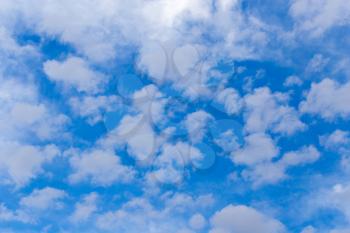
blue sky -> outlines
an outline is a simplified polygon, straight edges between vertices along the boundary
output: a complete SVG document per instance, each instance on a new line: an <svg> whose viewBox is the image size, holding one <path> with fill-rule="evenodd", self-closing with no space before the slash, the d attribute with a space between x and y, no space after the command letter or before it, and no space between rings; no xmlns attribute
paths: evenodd
<svg viewBox="0 0 350 233"><path fill-rule="evenodd" d="M350 4L345 0L254 0L76 0L1 0L0 8L0 233L106 233L165 233L350 233L350 69Z"/></svg>

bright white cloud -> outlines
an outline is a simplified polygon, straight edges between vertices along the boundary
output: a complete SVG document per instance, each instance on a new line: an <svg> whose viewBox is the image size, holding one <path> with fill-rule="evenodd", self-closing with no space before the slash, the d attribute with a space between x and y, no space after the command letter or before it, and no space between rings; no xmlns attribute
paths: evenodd
<svg viewBox="0 0 350 233"><path fill-rule="evenodd" d="M203 215L197 213L191 217L189 221L189 225L190 225L192 229L196 230L200 230L204 228L206 225L206 220L203 216Z"/></svg>
<svg viewBox="0 0 350 233"><path fill-rule="evenodd" d="M21 210L13 211L9 209L2 203L0 205L0 221L3 222L16 222L29 223L33 223L33 219L28 214Z"/></svg>
<svg viewBox="0 0 350 233"><path fill-rule="evenodd" d="M245 145L244 147L232 152L231 157L234 163L241 164L252 165L263 162L269 161L278 155L279 151L274 142L268 135L260 133L255 133L257 134L252 134L245 137Z"/></svg>
<svg viewBox="0 0 350 233"><path fill-rule="evenodd" d="M310 114L319 115L323 118L330 121L338 117L347 118L350 114L350 105L347 103L350 99L350 82L343 84L341 84L333 80L327 78L318 83L313 83L310 90L307 95L305 101L301 102L299 107L301 112Z"/></svg>
<svg viewBox="0 0 350 233"><path fill-rule="evenodd" d="M21 187L27 184L32 180L36 178L39 174L44 172L42 167L43 165L51 162L53 158L59 154L59 151L57 147L53 145L49 145L44 147L34 146L26 144L21 144L16 142L4 141L0 141L0 159L1 183L9 184L13 184L18 187Z"/></svg>
<svg viewBox="0 0 350 233"><path fill-rule="evenodd" d="M91 69L85 60L79 57L69 57L63 61L50 60L45 62L43 67L44 71L50 80L57 82L61 84L66 88L76 88L79 92L97 93L101 87L102 84L107 81L104 75Z"/></svg>
<svg viewBox="0 0 350 233"><path fill-rule="evenodd" d="M178 142L174 144L167 143L163 145L160 155L153 161L154 171L148 173L147 178L151 183L155 182L166 183L178 183L184 179L185 168L190 164L199 161L204 157L201 151L187 143L182 142Z"/></svg>
<svg viewBox="0 0 350 233"><path fill-rule="evenodd" d="M79 155L80 154L74 154L70 159L70 165L73 169L72 173L69 177L69 181L74 184L75 183L86 181L91 181L92 185L103 186L108 186L114 183L119 182L129 182L133 179L134 175L134 171L130 168L121 164L120 158L116 155L115 155L113 151L100 149L95 149L91 151L83 152Z"/></svg>
<svg viewBox="0 0 350 233"><path fill-rule="evenodd" d="M174 233L194 233L188 227L188 220L185 216L192 213L193 215L199 209L203 210L208 208L208 203L210 207L212 203L212 197L207 195L195 197L180 193L170 194L169 193L157 201L163 203L164 203L164 208L155 206L151 201L143 197L131 199L116 210L103 213L98 216L96 224L98 228L104 230L104 232L122 232L135 233L139 232L154 233L161 233L165 232Z"/></svg>
<svg viewBox="0 0 350 233"><path fill-rule="evenodd" d="M208 113L202 110L198 111L194 112L187 115L185 121L184 120L185 127L186 127L189 134L190 139L194 142L198 142L202 140L205 135L207 128L208 122L214 118Z"/></svg>
<svg viewBox="0 0 350 233"><path fill-rule="evenodd" d="M63 202L61 202L63 198L64 198L68 195L62 190L61 190L49 187L45 187L47 188L39 189L35 189L32 193L25 197L21 198L20 203L21 206L27 208L31 210L46 210L49 208L57 209L58 208L62 208Z"/></svg>
<svg viewBox="0 0 350 233"><path fill-rule="evenodd" d="M246 109L245 118L246 116L246 123L245 127L248 132L261 132L270 131L284 134L291 135L298 131L305 129L305 124L300 120L297 112L294 108L290 107L287 103L288 99L287 95L280 93L272 93L268 88L264 87L255 90L254 93L246 95L244 98Z"/></svg>
<svg viewBox="0 0 350 233"><path fill-rule="evenodd" d="M109 95L111 96L85 96L80 98L78 97L72 97L69 101L69 103L72 109L75 114L84 117L86 117L88 121L90 124L94 124L102 120L103 116L104 113L110 111L116 110L121 105L120 100L117 96L113 95Z"/></svg>
<svg viewBox="0 0 350 233"><path fill-rule="evenodd" d="M59 132L62 133L64 127L69 121L67 116L57 113L53 107L51 107L39 100L37 89L31 82L22 82L18 80L9 78L0 82L0 102L1 106L0 113L0 139L17 141L18 140L23 140L29 137L31 138L36 138L40 140L45 140L55 138ZM61 139L64 139L64 135Z"/></svg>
<svg viewBox="0 0 350 233"><path fill-rule="evenodd" d="M328 135L322 136L320 138L320 142L326 149L335 150L341 150L349 147L350 143L350 133L346 131L339 130L335 130L335 131Z"/></svg>
<svg viewBox="0 0 350 233"><path fill-rule="evenodd" d="M323 0L293 0L290 8L290 12L291 16L295 19L296 29L302 31L311 32L311 36L315 37L321 35L333 27L339 26L346 25L350 23L350 6L343 0L335 0L331 1Z"/></svg>
<svg viewBox="0 0 350 233"><path fill-rule="evenodd" d="M252 208L246 206L240 205L236 206L232 205L229 205L214 214L210 221L212 226L210 233L253 233L251 232L269 233L273 232L276 233L281 233L286 232L284 225L280 222Z"/></svg>
<svg viewBox="0 0 350 233"><path fill-rule="evenodd" d="M298 150L285 153L282 158L275 162L269 161L259 164L249 169L244 171L242 175L246 179L252 181L254 186L257 187L266 184L275 184L283 180L288 178L287 169L294 166L300 166L313 163L318 160L320 156L320 152L313 146L306 146L308 147L303 147Z"/></svg>
<svg viewBox="0 0 350 233"><path fill-rule="evenodd" d="M78 202L75 206L75 207L74 211L70 217L70 221L71 221L74 223L79 223L88 220L91 216L93 214L97 211L97 206L98 194L96 193L91 193L87 195L86 195L81 202Z"/></svg>
<svg viewBox="0 0 350 233"><path fill-rule="evenodd" d="M242 107L242 101L238 93L235 89L231 88L227 88L225 89L219 92L219 93L216 97L216 101L224 105L224 108L227 114L231 115L239 113Z"/></svg>

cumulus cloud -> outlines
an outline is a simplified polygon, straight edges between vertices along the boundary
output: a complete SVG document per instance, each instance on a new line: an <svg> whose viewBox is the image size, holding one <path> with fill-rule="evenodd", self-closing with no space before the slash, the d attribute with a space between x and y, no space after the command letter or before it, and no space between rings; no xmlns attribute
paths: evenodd
<svg viewBox="0 0 350 233"><path fill-rule="evenodd" d="M273 232L280 233L287 232L283 224L277 220L266 215L250 207L245 206L241 205L228 205L221 210L216 212L213 216L210 221L212 227L209 233L250 233L254 232L269 233Z"/></svg>
<svg viewBox="0 0 350 233"><path fill-rule="evenodd" d="M194 142L198 142L202 140L205 135L205 134L207 127L208 122L214 118L208 113L202 110L198 111L194 112L187 115L185 120L184 123L186 127L189 134L190 139Z"/></svg>
<svg viewBox="0 0 350 233"><path fill-rule="evenodd" d="M97 206L98 194L93 192L85 196L84 197L82 201L75 204L74 212L72 214L69 219L74 223L79 223L88 220L91 216L93 214L97 211Z"/></svg>
<svg viewBox="0 0 350 233"><path fill-rule="evenodd" d="M200 230L204 228L206 225L206 219L203 217L204 216L198 213L195 214L191 217L189 221L189 225L190 225L192 229L196 230Z"/></svg>
<svg viewBox="0 0 350 233"><path fill-rule="evenodd" d="M58 133L61 133L69 121L68 117L62 114L57 113L55 109L39 99L38 90L31 82L25 82L13 78L9 78L0 82L0 103L2 107L0 110L0 139L18 141L24 140L28 138L36 138L40 140L47 140L56 137Z"/></svg>
<svg viewBox="0 0 350 233"><path fill-rule="evenodd" d="M47 187L42 189L37 189L27 196L21 198L20 203L21 206L32 210L45 210L48 208L62 208L63 203L60 201L68 195L62 190L57 189L55 188Z"/></svg>
<svg viewBox="0 0 350 233"><path fill-rule="evenodd" d="M254 93L246 95L244 98L246 109L245 117L246 119L246 123L245 127L248 132L260 132L271 131L276 133L280 133L288 135L291 135L306 128L306 125L299 119L298 112L292 107L287 104L288 96L284 94L280 93L273 93L266 87L255 89Z"/></svg>
<svg viewBox="0 0 350 233"><path fill-rule="evenodd" d="M45 62L43 66L44 71L50 80L57 82L61 84L66 88L76 88L79 92L95 93L99 92L102 84L106 81L106 77L102 74L91 69L85 60L79 57L69 57L63 61L50 60Z"/></svg>
<svg viewBox="0 0 350 233"><path fill-rule="evenodd" d="M332 1L322 0L293 0L289 11L291 16L295 19L295 22L297 30L306 32L310 32L310 35L314 37L319 36L334 27L350 24L349 18L350 14L350 7L348 4L344 4L344 0L336 0Z"/></svg>
<svg viewBox="0 0 350 233"><path fill-rule="evenodd" d="M275 162L269 161L264 162L251 167L247 170L243 171L242 175L246 179L252 181L254 186L260 186L266 184L274 184L288 178L287 170L291 167L296 166L300 166L313 163L318 160L321 154L314 146L307 146L301 148L298 150L285 153L282 158Z"/></svg>
<svg viewBox="0 0 350 233"><path fill-rule="evenodd" d="M278 155L279 151L274 142L268 135L259 133L248 135L245 139L245 145L244 147L232 152L231 156L233 161L238 164L252 165L266 161L270 161L270 160Z"/></svg>
<svg viewBox="0 0 350 233"><path fill-rule="evenodd" d="M173 144L167 143L162 146L161 152L159 156L153 161L154 170L147 175L147 179L152 183L154 182L167 183L178 183L184 179L185 172L185 168L190 164L199 161L204 157L201 151L187 143L181 141Z"/></svg>
<svg viewBox="0 0 350 233"><path fill-rule="evenodd" d="M46 164L50 163L53 159L53 158L59 154L59 151L57 147L53 145L48 145L43 147L24 144L8 141L0 141L0 159L1 183L12 184L18 187L21 187L28 184L32 180L36 178L39 174L44 172L43 167Z"/></svg>
<svg viewBox="0 0 350 233"><path fill-rule="evenodd" d="M0 205L0 221L5 222L16 222L29 223L33 223L33 220L30 215L29 215L25 212L21 210L17 210L15 211L8 209L2 202Z"/></svg>
<svg viewBox="0 0 350 233"><path fill-rule="evenodd" d="M119 157L115 155L113 151L100 149L93 149L95 150L82 152L81 154L75 154L71 157L69 161L71 166L73 170L71 175L69 176L69 180L72 184L85 181L90 181L93 185L102 186L109 186L117 182L125 183L129 182L133 179L134 175L133 169L122 164Z"/></svg>
<svg viewBox="0 0 350 233"><path fill-rule="evenodd" d="M350 144L350 136L349 132L336 129L338 130L333 131L331 134L322 136L320 138L320 142L326 149L331 150L341 151L347 148Z"/></svg>
<svg viewBox="0 0 350 233"><path fill-rule="evenodd" d="M172 233L193 232L193 231L189 229L187 215L192 213L193 215L198 210L204 210L211 206L212 202L212 197L207 195L195 197L186 194L178 193L166 195L158 201L164 204L164 207L158 207L150 200L143 197L135 198L131 199L116 210L103 213L98 216L96 224L97 228L104 230L104 232L129 232L134 233L138 232L157 233L168 232Z"/></svg>
<svg viewBox="0 0 350 233"><path fill-rule="evenodd" d="M350 114L350 107L348 103L350 90L350 83L341 84L333 80L327 78L318 83L313 83L307 95L305 100L300 104L299 108L301 112L315 115L319 115L326 120L331 121L339 117L344 118L348 117Z"/></svg>
<svg viewBox="0 0 350 233"><path fill-rule="evenodd" d="M225 89L219 92L219 93L216 97L216 101L219 103L223 104L225 110L227 114L231 115L239 113L242 107L242 101L239 94L238 93L235 89L231 88L227 88Z"/></svg>
<svg viewBox="0 0 350 233"><path fill-rule="evenodd" d="M90 124L94 124L103 119L103 114L109 111L113 111L117 109L121 104L120 100L118 96L114 95L106 96L103 95L99 96L92 96L74 97L70 98L69 103L74 113L79 116L86 118Z"/></svg>

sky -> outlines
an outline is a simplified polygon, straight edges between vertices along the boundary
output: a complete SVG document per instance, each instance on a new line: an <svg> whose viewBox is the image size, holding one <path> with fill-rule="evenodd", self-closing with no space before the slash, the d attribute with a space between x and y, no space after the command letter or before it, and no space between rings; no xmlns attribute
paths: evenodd
<svg viewBox="0 0 350 233"><path fill-rule="evenodd" d="M0 233L272 233L350 233L350 3L346 0L79 0L0 0Z"/></svg>

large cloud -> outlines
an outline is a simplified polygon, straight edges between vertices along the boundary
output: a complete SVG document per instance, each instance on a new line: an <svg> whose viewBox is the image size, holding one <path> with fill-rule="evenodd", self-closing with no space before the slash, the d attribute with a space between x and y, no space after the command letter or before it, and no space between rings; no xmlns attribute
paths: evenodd
<svg viewBox="0 0 350 233"><path fill-rule="evenodd" d="M323 118L330 121L338 117L345 118L350 115L350 105L347 103L350 98L350 82L342 84L327 78L318 83L313 83L310 90L307 95L306 100L300 104L300 111L305 113L314 114L318 114Z"/></svg>
<svg viewBox="0 0 350 233"><path fill-rule="evenodd" d="M254 232L267 233L281 233L286 232L284 225L280 222L252 208L246 206L240 205L235 206L233 205L228 205L221 210L217 212L213 216L210 221L212 226L210 233L250 233Z"/></svg>

